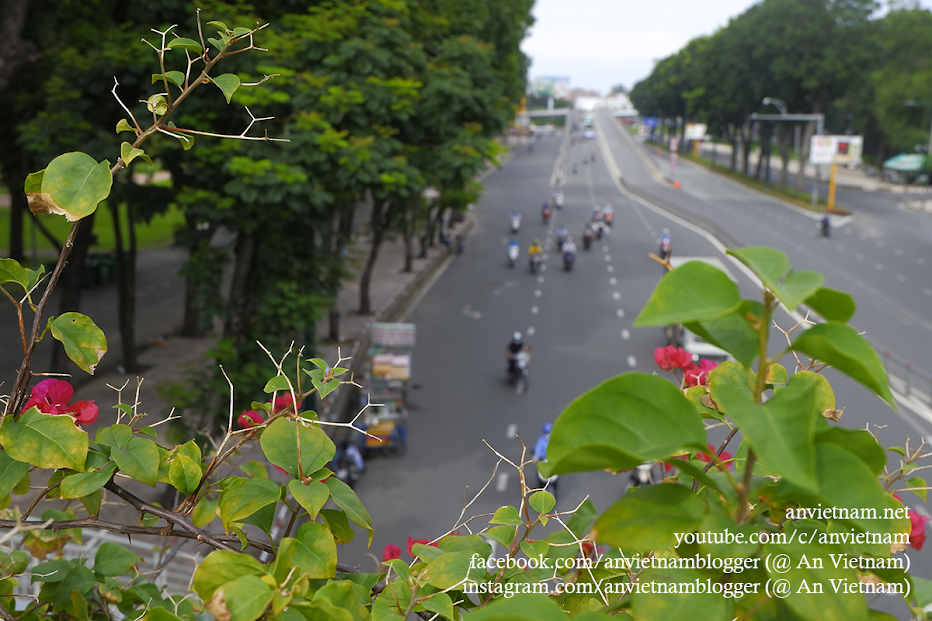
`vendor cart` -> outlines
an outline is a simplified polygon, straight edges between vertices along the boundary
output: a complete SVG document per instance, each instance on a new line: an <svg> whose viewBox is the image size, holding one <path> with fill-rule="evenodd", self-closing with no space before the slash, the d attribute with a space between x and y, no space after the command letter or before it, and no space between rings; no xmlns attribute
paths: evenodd
<svg viewBox="0 0 932 621"><path fill-rule="evenodd" d="M373 323L370 335L370 347L368 351L363 382L363 393L368 395L368 402L376 405L370 406L363 415L362 426L370 435L365 438L365 448L368 453L380 451L387 455L396 456L403 454L407 446L407 430L408 416L406 407L408 390L410 386L412 352L415 342L415 325L408 323Z"/></svg>

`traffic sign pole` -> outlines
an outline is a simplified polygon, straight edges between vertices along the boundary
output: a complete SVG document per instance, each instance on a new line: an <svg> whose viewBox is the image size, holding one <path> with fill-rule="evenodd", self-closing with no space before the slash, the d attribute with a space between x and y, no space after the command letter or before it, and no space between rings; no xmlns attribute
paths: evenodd
<svg viewBox="0 0 932 621"><path fill-rule="evenodd" d="M831 166L829 189L828 193L827 206L828 210L833 210L835 203L836 177L837 169L837 164L832 163Z"/></svg>

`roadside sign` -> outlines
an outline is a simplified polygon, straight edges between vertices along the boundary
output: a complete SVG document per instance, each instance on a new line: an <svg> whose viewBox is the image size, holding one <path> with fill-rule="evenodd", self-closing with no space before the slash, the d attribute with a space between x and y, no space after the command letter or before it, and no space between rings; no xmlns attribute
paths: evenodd
<svg viewBox="0 0 932 621"><path fill-rule="evenodd" d="M643 117L643 125L651 129L655 129L658 125L658 117Z"/></svg>
<svg viewBox="0 0 932 621"><path fill-rule="evenodd" d="M810 154L809 161L813 164L860 164L863 145L863 136L840 136L812 136L810 146Z"/></svg>
<svg viewBox="0 0 932 621"><path fill-rule="evenodd" d="M370 339L370 343L372 347L391 348L395 349L402 348L409 349L414 347L415 343L415 324L409 323L391 323L377 322L372 325Z"/></svg>
<svg viewBox="0 0 932 621"><path fill-rule="evenodd" d="M705 137L707 130L707 124L690 123L685 126L684 138L687 140L701 140Z"/></svg>

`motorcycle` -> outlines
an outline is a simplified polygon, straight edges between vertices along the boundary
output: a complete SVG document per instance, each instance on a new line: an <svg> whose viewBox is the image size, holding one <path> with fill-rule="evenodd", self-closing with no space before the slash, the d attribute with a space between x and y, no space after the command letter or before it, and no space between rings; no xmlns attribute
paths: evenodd
<svg viewBox="0 0 932 621"><path fill-rule="evenodd" d="M337 449L331 464L331 468L337 478L347 484L352 488L357 483L365 469L365 464L357 443L348 439L347 438Z"/></svg>
<svg viewBox="0 0 932 621"><path fill-rule="evenodd" d="M519 244L516 243L508 245L507 254L509 262L509 267L514 267L519 256L520 248Z"/></svg>
<svg viewBox="0 0 932 621"><path fill-rule="evenodd" d="M521 225L521 218L518 216L512 216L510 219L510 229L513 235L519 232Z"/></svg>
<svg viewBox="0 0 932 621"><path fill-rule="evenodd" d="M556 500L557 492L557 482L559 477L557 474L550 477L544 477L538 470L537 474L537 478L541 488L551 493Z"/></svg>
<svg viewBox="0 0 932 621"><path fill-rule="evenodd" d="M562 192L559 191L554 194L553 199L554 206L558 209L562 208L564 204L564 196Z"/></svg>
<svg viewBox="0 0 932 621"><path fill-rule="evenodd" d="M613 217L613 213L609 212L605 212L607 213L604 213L603 218L605 224L610 227L612 226Z"/></svg>
<svg viewBox="0 0 932 621"><path fill-rule="evenodd" d="M820 220L818 227L819 226L822 236L827 238L830 237L830 232L831 224L829 219L827 216Z"/></svg>
<svg viewBox="0 0 932 621"><path fill-rule="evenodd" d="M542 209L542 216L543 224L545 225L549 224L552 214L551 207L547 206Z"/></svg>
<svg viewBox="0 0 932 621"><path fill-rule="evenodd" d="M576 259L576 254L573 252L563 252L563 263L565 271L571 271Z"/></svg>
<svg viewBox="0 0 932 621"><path fill-rule="evenodd" d="M656 483L653 471L654 464L651 462L645 462L632 470L629 479L629 483L630 487L638 487L650 485Z"/></svg>
<svg viewBox="0 0 932 621"><path fill-rule="evenodd" d="M591 229L592 228L588 228L583 232L582 239L583 246L585 250L590 250L594 235Z"/></svg>
<svg viewBox="0 0 932 621"><path fill-rule="evenodd" d="M533 274L537 273L540 270L542 259L541 255L538 253L531 256L530 261L530 272Z"/></svg>
<svg viewBox="0 0 932 621"><path fill-rule="evenodd" d="M530 356L528 352L522 350L514 354L509 371L510 375L509 380L515 387L516 394L523 394L528 389L529 383L529 375L528 368Z"/></svg>
<svg viewBox="0 0 932 621"><path fill-rule="evenodd" d="M556 237L557 247L561 248L567 239L569 234L565 227L561 227L556 230Z"/></svg>
<svg viewBox="0 0 932 621"><path fill-rule="evenodd" d="M604 225L600 222L596 222L594 228L595 235L596 239L600 241L603 239L604 231Z"/></svg>
<svg viewBox="0 0 932 621"><path fill-rule="evenodd" d="M595 151L592 151L590 155L590 158L592 162L594 162L596 158L596 156Z"/></svg>
<svg viewBox="0 0 932 621"><path fill-rule="evenodd" d="M668 260L672 251L672 240L668 239L664 239L660 241L659 254L660 258L664 260Z"/></svg>

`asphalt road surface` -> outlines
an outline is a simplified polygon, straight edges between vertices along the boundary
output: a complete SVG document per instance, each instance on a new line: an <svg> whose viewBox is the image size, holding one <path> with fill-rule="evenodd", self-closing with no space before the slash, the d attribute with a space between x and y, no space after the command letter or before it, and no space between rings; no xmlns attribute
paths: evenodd
<svg viewBox="0 0 932 621"><path fill-rule="evenodd" d="M665 344L661 329L634 329L631 324L661 276L663 269L649 258L664 227L672 233L676 256L721 257L720 246L699 230L622 191L607 153L627 181L714 222L743 245L771 245L785 250L796 267L825 272L828 285L852 292L861 305L852 325L931 368L932 354L921 346L932 338L923 316L922 259L932 260L932 249L921 237L932 222L894 208L896 221L884 220L886 212L857 214L826 240L816 236L815 219L700 169L682 165L676 173L684 188L677 191L657 180L633 141L623 136L608 115L597 118L598 139L571 146L565 164L579 163L579 173L566 175L564 209L555 211L550 226L543 225L539 209L552 193L549 183L563 136L540 137L531 152L518 146L509 162L485 181L486 193L473 212L479 224L464 248L406 319L418 325L413 376L420 388L410 392L409 450L400 458L374 456L356 490L375 520L375 538L369 551L362 536L341 551L341 559L371 572L386 543L406 549L408 537L431 540L459 524L462 507L488 482L486 489L465 512L466 517L491 513L501 505L520 503L518 476L495 452L517 462L522 452L518 437L531 449L543 423L553 421L572 399L606 379L627 371L654 372L653 349ZM879 435L885 445L914 441L929 427L923 418L903 408L895 414L866 389L829 371L845 426L885 425ZM628 476L599 472L561 476L557 508L568 511L588 496L601 512L625 493ZM565 272L551 233L563 223L577 240L595 205L613 204L616 220L608 238L582 250L572 271ZM514 331L521 331L532 350L529 391L521 396L506 381L505 349ZM516 209L523 213L521 261L513 268L508 267L509 214ZM526 250L532 238L540 238L547 251L543 272L533 276L528 269ZM739 268L728 266L744 297L760 298L755 285ZM932 564L926 555L910 550L915 575L932 578ZM871 604L905 618L905 607L889 596ZM896 226L908 228L909 243L895 243ZM488 518L478 518L469 525L476 532L487 525ZM795 321L784 313L775 319L787 328ZM713 443L725 435L720 428L708 432ZM595 162L581 164L594 151ZM906 495L913 506L919 499Z"/></svg>

